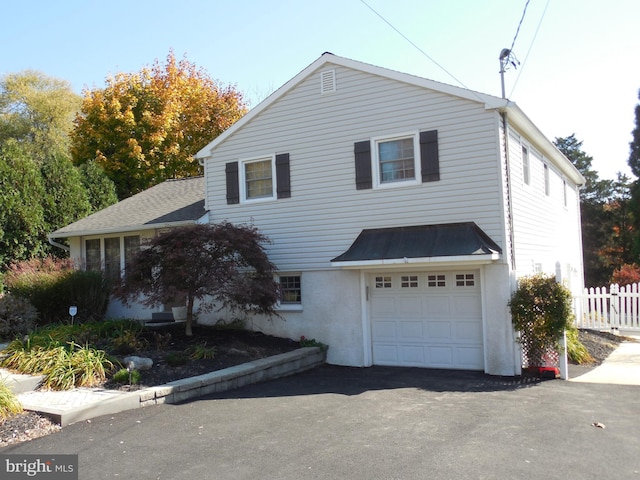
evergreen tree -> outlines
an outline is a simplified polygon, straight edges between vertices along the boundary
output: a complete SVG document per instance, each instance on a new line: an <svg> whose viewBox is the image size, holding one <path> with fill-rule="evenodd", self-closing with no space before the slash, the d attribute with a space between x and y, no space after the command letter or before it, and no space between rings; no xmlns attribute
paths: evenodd
<svg viewBox="0 0 640 480"><path fill-rule="evenodd" d="M80 172L81 180L85 188L88 197L88 201L91 207L91 213L101 210L111 205L115 204L118 200L115 185L95 160L91 160L77 167Z"/></svg>
<svg viewBox="0 0 640 480"><path fill-rule="evenodd" d="M0 271L4 271L10 263L22 260L26 260L43 255L46 251L46 226L44 216L44 210L41 202L45 194L39 169L35 163L13 139L4 143L0 150Z"/></svg>
<svg viewBox="0 0 640 480"><path fill-rule="evenodd" d="M83 184L79 170L72 164L71 160L60 154L54 154L43 161L41 168L41 172L45 193L42 203L44 210L44 216L47 232L52 232L75 221L88 215L91 210L86 190Z"/></svg>

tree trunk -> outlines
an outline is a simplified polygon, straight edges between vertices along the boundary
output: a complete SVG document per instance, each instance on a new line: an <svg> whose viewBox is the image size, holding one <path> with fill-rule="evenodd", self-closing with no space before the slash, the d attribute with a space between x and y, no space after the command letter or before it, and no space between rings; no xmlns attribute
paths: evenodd
<svg viewBox="0 0 640 480"><path fill-rule="evenodd" d="M194 302L193 297L189 294L187 301L187 316L185 324L185 335L189 337L193 335L192 328L193 310Z"/></svg>

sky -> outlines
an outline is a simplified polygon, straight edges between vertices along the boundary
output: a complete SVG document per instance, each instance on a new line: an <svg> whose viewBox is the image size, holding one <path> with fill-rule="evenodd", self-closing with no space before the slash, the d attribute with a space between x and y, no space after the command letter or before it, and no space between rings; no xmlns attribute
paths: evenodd
<svg viewBox="0 0 640 480"><path fill-rule="evenodd" d="M423 0L325 0L319 3L306 0L183 0L179 2L163 0L59 0L1 0L3 19L0 35L0 76L30 69L70 82L75 92L104 87L107 76L122 72L133 73L164 59L172 48L178 58L185 57L224 85L234 85L254 106L327 51L336 55L501 97L499 54L505 48L511 49L520 64L504 73L506 96L517 104L550 140L575 134L601 178L615 178L619 171L633 178L627 164L640 83L640 0Z"/></svg>

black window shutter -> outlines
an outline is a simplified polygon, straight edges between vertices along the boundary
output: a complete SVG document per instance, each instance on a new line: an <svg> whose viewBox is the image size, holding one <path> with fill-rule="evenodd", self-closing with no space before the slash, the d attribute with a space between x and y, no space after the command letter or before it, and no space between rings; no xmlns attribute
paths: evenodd
<svg viewBox="0 0 640 480"><path fill-rule="evenodd" d="M290 172L290 161L288 153L276 154L276 173L277 195L278 199L291 197Z"/></svg>
<svg viewBox="0 0 640 480"><path fill-rule="evenodd" d="M365 141L361 142L356 142L354 145L356 180L356 186L357 190L368 189L372 188L371 154L370 141Z"/></svg>
<svg viewBox="0 0 640 480"><path fill-rule="evenodd" d="M230 162L226 164L225 173L226 171L226 190L227 204L239 204L239 185L238 166L238 162Z"/></svg>
<svg viewBox="0 0 640 480"><path fill-rule="evenodd" d="M439 166L439 160L438 145L437 130L420 132L420 146L421 164L422 182L440 181Z"/></svg>

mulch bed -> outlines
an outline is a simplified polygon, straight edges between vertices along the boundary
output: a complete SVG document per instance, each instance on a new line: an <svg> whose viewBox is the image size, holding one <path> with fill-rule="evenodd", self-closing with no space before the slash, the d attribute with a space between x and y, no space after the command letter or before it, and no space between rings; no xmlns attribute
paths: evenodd
<svg viewBox="0 0 640 480"><path fill-rule="evenodd" d="M149 328L142 337L143 344L136 349L124 349L116 353L120 360L129 355L151 358L153 362L151 369L140 371L140 382L136 385L123 385L110 381L105 384L104 388L124 390L136 390L206 373L291 351L301 347L298 341L271 336L260 333L234 329L218 329L196 325L193 329L193 336L187 337L184 333L184 325ZM204 349L214 349L215 354L213 359L192 359L188 354L199 348ZM183 365L176 364L177 360L185 361Z"/></svg>

